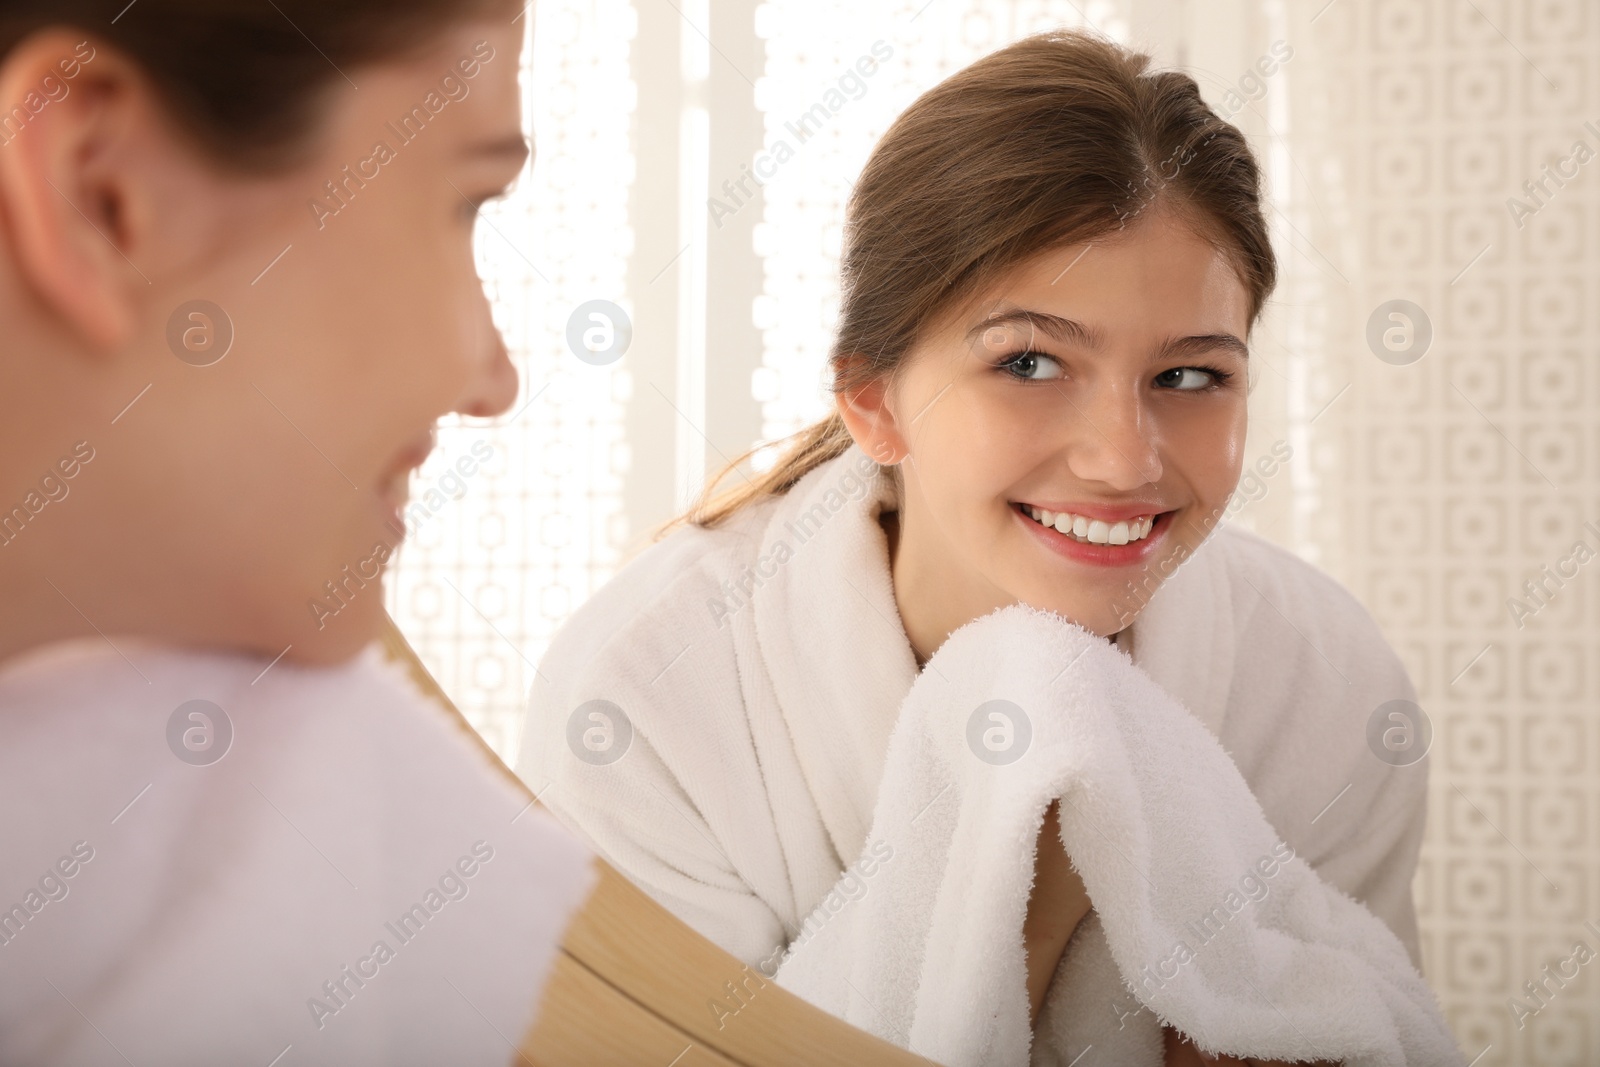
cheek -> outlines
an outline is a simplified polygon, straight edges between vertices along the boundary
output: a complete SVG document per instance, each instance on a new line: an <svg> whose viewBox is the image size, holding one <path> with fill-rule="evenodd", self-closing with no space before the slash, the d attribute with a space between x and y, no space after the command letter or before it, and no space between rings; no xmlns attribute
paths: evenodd
<svg viewBox="0 0 1600 1067"><path fill-rule="evenodd" d="M1176 469L1193 488L1213 491L1219 484L1226 493L1237 479L1241 467L1248 420L1244 394L1194 399L1198 402L1189 403L1181 398L1172 398L1167 405L1158 409L1152 421L1152 430L1159 435L1167 467Z"/></svg>
<svg viewBox="0 0 1600 1067"><path fill-rule="evenodd" d="M1042 394L980 379L957 382L939 402L939 418L927 436L938 440L931 442L951 466L972 471L976 480L1004 485L1007 472L1027 467L1041 447L1041 429L1048 425L1050 403Z"/></svg>
<svg viewBox="0 0 1600 1067"><path fill-rule="evenodd" d="M1195 476L1203 487L1203 491L1212 504L1221 505L1237 485L1242 471L1247 424L1242 401L1234 417L1226 421L1220 418L1216 438L1211 448L1205 454L1207 461L1204 472Z"/></svg>
<svg viewBox="0 0 1600 1067"><path fill-rule="evenodd" d="M945 514L940 520L948 529L964 528L986 539L992 538L997 522L1008 519L996 506L1005 500L1009 488L1036 463L1040 444L1037 415L1031 415L1019 400L1000 391L956 385L939 401L937 415L933 409L923 421L929 425L914 446L917 462L933 484L929 497Z"/></svg>
<svg viewBox="0 0 1600 1067"><path fill-rule="evenodd" d="M342 375L351 389L369 397L381 389L390 409L404 421L436 417L458 398L474 343L481 345L487 321L478 322L482 298L471 256L470 238L464 225L452 230L453 220L424 223L439 211L437 203L418 203L403 212L375 211L361 222L343 266L355 283L348 285L327 331L342 340Z"/></svg>

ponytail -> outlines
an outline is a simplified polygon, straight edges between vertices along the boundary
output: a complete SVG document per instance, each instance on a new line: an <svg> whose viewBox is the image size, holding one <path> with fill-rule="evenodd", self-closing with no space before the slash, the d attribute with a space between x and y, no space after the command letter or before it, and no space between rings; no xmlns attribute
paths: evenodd
<svg viewBox="0 0 1600 1067"><path fill-rule="evenodd" d="M657 539L684 524L710 529L718 527L744 508L785 493L809 472L846 452L854 441L840 415L836 412L779 442L782 452L773 467L752 479L740 470L762 447L753 448L728 465L707 483L699 498L688 512L671 521L656 532ZM736 472L746 479L744 484L718 493L718 486Z"/></svg>

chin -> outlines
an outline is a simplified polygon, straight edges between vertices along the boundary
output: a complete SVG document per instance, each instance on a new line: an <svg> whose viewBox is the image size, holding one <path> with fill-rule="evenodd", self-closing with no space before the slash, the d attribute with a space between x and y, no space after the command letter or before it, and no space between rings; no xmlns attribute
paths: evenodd
<svg viewBox="0 0 1600 1067"><path fill-rule="evenodd" d="M322 635L323 639L303 645L295 643L284 657L285 662L293 662L300 665L321 667L335 666L349 662L377 637L378 629L375 624L368 633L361 635L352 628L347 632L336 636Z"/></svg>
<svg viewBox="0 0 1600 1067"><path fill-rule="evenodd" d="M320 632L296 618L291 621L281 618L246 620L236 612L230 618L217 618L214 625L199 629L189 627L160 634L160 639L189 649L233 652L260 657L273 665L332 666L348 662L380 635L381 618L359 621L354 618L337 628L330 625Z"/></svg>
<svg viewBox="0 0 1600 1067"><path fill-rule="evenodd" d="M342 600L329 596L297 606L292 625L271 650L262 649L268 656L275 656L289 646L285 660L308 665L333 665L349 661L380 635L385 620L383 584L378 581L370 581L355 596Z"/></svg>

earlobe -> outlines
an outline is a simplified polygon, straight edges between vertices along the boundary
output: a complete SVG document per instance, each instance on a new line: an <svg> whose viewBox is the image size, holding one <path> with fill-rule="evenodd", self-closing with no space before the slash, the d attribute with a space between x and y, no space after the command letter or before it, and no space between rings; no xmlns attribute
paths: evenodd
<svg viewBox="0 0 1600 1067"><path fill-rule="evenodd" d="M18 275L65 327L97 349L111 350L125 343L134 329L138 307L133 288L151 285L130 257L129 205L119 170L106 159L120 122L125 121L137 72L107 48L84 50L82 36L49 30L24 40L0 62L0 107L4 107L6 142L0 146L0 240Z"/></svg>

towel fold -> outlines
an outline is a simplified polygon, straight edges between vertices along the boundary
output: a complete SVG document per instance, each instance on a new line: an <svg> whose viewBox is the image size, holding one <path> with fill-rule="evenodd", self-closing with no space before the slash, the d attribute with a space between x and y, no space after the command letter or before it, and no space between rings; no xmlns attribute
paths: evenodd
<svg viewBox="0 0 1600 1067"><path fill-rule="evenodd" d="M861 893L808 924L777 972L778 983L865 1029L951 1067L1071 1063L1093 1046L1084 1064L1160 1065L1162 1024L1183 1031L1202 1051L1263 1059L1336 1061L1351 1067L1464 1063L1432 994L1395 933L1362 905L1321 878L1276 832L1234 762L1213 734L1115 646L1058 616L1016 605L958 629L929 662L899 708L868 837L880 862ZM1064 952L1034 1031L1029 1022L1022 931L1033 876L1034 846L1047 807L1059 797L1061 838L1095 905ZM1107 1002L1108 975L1119 976L1123 997Z"/></svg>

